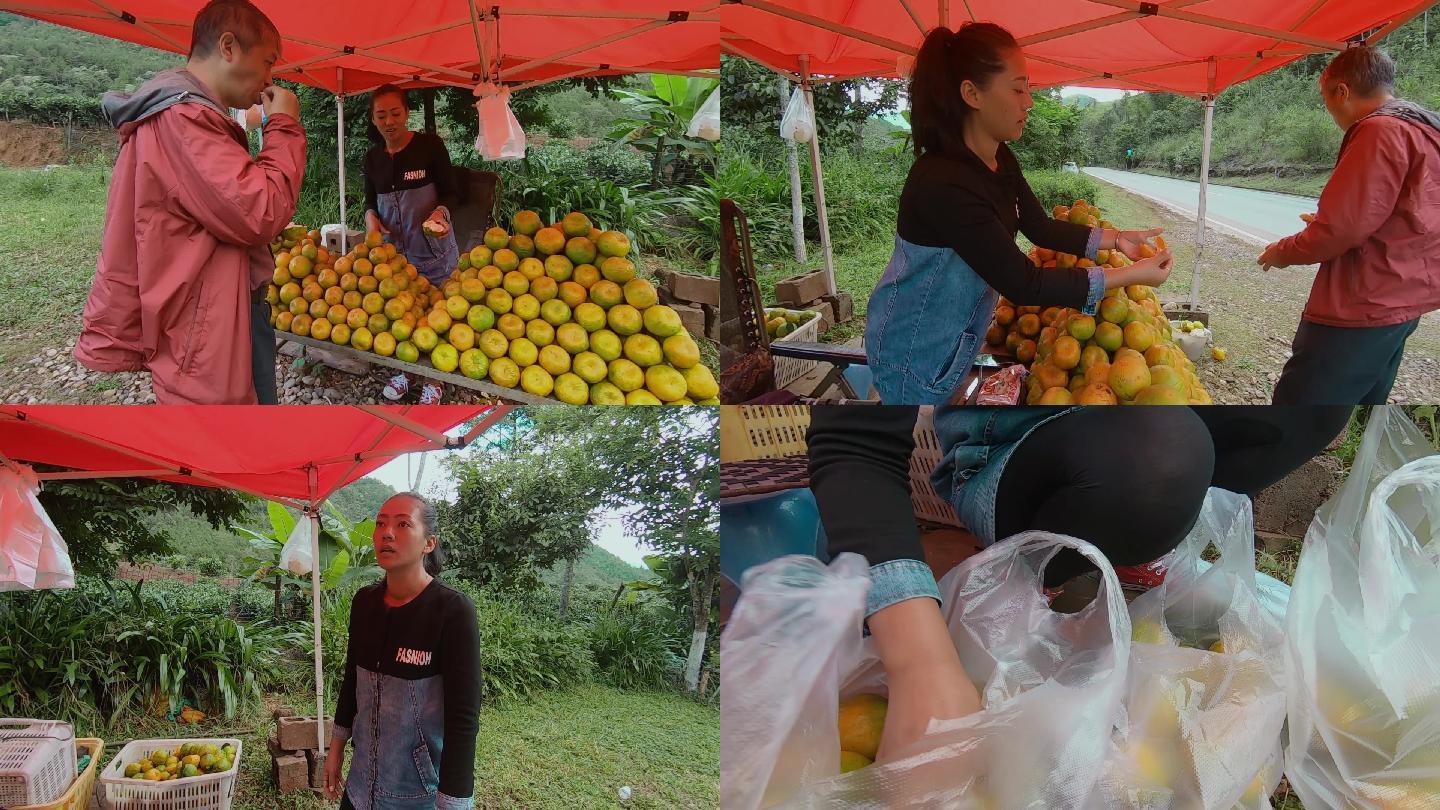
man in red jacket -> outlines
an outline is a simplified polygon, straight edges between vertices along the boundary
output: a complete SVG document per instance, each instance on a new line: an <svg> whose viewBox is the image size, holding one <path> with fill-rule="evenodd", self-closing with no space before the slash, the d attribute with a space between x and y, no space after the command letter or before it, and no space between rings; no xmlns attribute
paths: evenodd
<svg viewBox="0 0 1440 810"><path fill-rule="evenodd" d="M187 66L158 73L131 95L107 94L101 104L121 143L109 189L104 235L75 357L88 368L104 372L150 370L156 401L163 404L248 404L276 402L274 339L263 294L274 267L266 244L288 224L294 212L305 165L305 141L295 94L271 84L271 71L281 49L278 31L268 18L246 0L212 0L196 16ZM246 109L259 102L266 113L262 151L252 159L244 130L230 116L227 108Z"/></svg>
<svg viewBox="0 0 1440 810"><path fill-rule="evenodd" d="M1361 45L1342 52L1326 67L1319 80L1321 95L1330 114L1345 133L1335 169L1320 198L1317 213L1302 232L1269 245L1257 262L1264 268L1320 264L1289 358L1273 395L1273 404L1385 404L1398 371L1407 337L1416 329L1420 316L1440 308L1440 115L1393 96L1395 65L1383 52Z"/></svg>

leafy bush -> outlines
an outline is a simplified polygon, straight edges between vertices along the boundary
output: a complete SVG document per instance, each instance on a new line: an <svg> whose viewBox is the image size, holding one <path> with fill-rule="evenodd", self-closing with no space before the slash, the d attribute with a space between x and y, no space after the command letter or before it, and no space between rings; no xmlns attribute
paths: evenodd
<svg viewBox="0 0 1440 810"><path fill-rule="evenodd" d="M1078 199L1085 199L1093 203L1097 202L1100 192L1099 185L1091 178L1082 174L1054 171L1026 171L1025 176L1036 196L1048 211L1058 205L1069 205Z"/></svg>
<svg viewBox="0 0 1440 810"><path fill-rule="evenodd" d="M114 586L107 582L84 579L74 591L7 594L0 602L0 711L9 716L53 716L102 725L125 711L153 708L157 701L173 711L186 701L229 718L258 708L263 690L283 677L285 657L302 647L306 634L261 622L243 625L205 606L205 597L185 603L140 583Z"/></svg>
<svg viewBox="0 0 1440 810"><path fill-rule="evenodd" d="M477 593L471 598L476 598L481 640L482 700L527 698L542 690L568 686L592 680L595 666L588 639L582 629L543 621L515 602Z"/></svg>
<svg viewBox="0 0 1440 810"><path fill-rule="evenodd" d="M641 605L620 606L615 611L596 615L589 628L590 647L600 675L613 685L622 688L659 688L665 686L677 670L677 658L683 667L679 654L679 647L671 632L674 625L666 622L662 617Z"/></svg>

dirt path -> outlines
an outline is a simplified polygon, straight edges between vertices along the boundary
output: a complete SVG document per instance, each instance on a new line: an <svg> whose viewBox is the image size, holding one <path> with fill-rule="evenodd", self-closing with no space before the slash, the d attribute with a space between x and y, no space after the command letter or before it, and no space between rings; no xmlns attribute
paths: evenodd
<svg viewBox="0 0 1440 810"><path fill-rule="evenodd" d="M1201 270L1200 307L1209 313L1216 344L1227 349L1227 361L1200 363L1199 374L1216 404L1267 404L1283 365L1290 355L1290 346L1318 267L1298 267L1262 272L1254 262L1264 246L1214 228L1207 230L1207 244ZM1163 302L1188 301L1195 250L1195 223L1172 210L1106 184L1107 200L1123 194L1125 199L1108 205L1123 226L1138 227L1153 223L1165 228L1167 240L1177 256L1175 271L1160 291ZM1411 404L1440 403L1440 313L1425 315L1410 341L1390 401Z"/></svg>

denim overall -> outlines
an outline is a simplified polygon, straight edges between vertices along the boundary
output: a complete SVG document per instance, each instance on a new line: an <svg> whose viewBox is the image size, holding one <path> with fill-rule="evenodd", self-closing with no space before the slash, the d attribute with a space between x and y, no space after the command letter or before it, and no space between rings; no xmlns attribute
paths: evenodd
<svg viewBox="0 0 1440 810"><path fill-rule="evenodd" d="M995 530L995 502L1006 462L1017 446L1038 426L1076 409L1056 407L1031 407L961 406L940 405L934 411L934 427L944 455L931 476L931 485L936 492L952 504L963 524L987 547L998 541ZM895 560L870 567L871 586L867 596L866 615L903 600L923 596L940 599L934 574L924 560Z"/></svg>
<svg viewBox="0 0 1440 810"><path fill-rule="evenodd" d="M444 715L443 678L439 676L410 680L384 675L356 666L356 692L359 698L352 729L335 728L334 737L343 739L347 730L354 748L345 790L356 810L471 810L474 798L454 798L438 793L439 778L437 767L443 748Z"/></svg>
<svg viewBox="0 0 1440 810"><path fill-rule="evenodd" d="M406 257L434 286L442 286L457 267L459 255L453 228L440 238L430 235L421 227L438 205L438 193L433 183L421 187L377 194L378 214L391 230L391 238Z"/></svg>

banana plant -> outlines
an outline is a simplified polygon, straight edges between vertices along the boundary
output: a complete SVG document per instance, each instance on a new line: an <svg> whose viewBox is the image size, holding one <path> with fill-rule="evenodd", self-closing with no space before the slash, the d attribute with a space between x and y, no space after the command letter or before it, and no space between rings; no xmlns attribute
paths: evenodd
<svg viewBox="0 0 1440 810"><path fill-rule="evenodd" d="M375 526L372 518L353 524L330 502L326 501L321 515L320 550L321 589L323 593L341 589L347 593L356 583L374 581L381 573L375 562L372 540ZM267 534L244 527L232 526L232 530L249 540L251 552L245 559L251 582L273 578L277 592L276 609L278 615L284 585L288 583L308 589L310 577L297 575L280 566L281 552L296 524L295 518L282 506L271 501L268 505L271 532Z"/></svg>
<svg viewBox="0 0 1440 810"><path fill-rule="evenodd" d="M708 141L690 138L685 134L691 120L718 84L717 80L661 74L650 74L651 87L637 90L617 89L612 91L627 109L627 114L617 119L609 138L618 145L629 145L651 156L652 170L650 187L658 188L662 171L685 153L714 167L717 154L714 144Z"/></svg>

